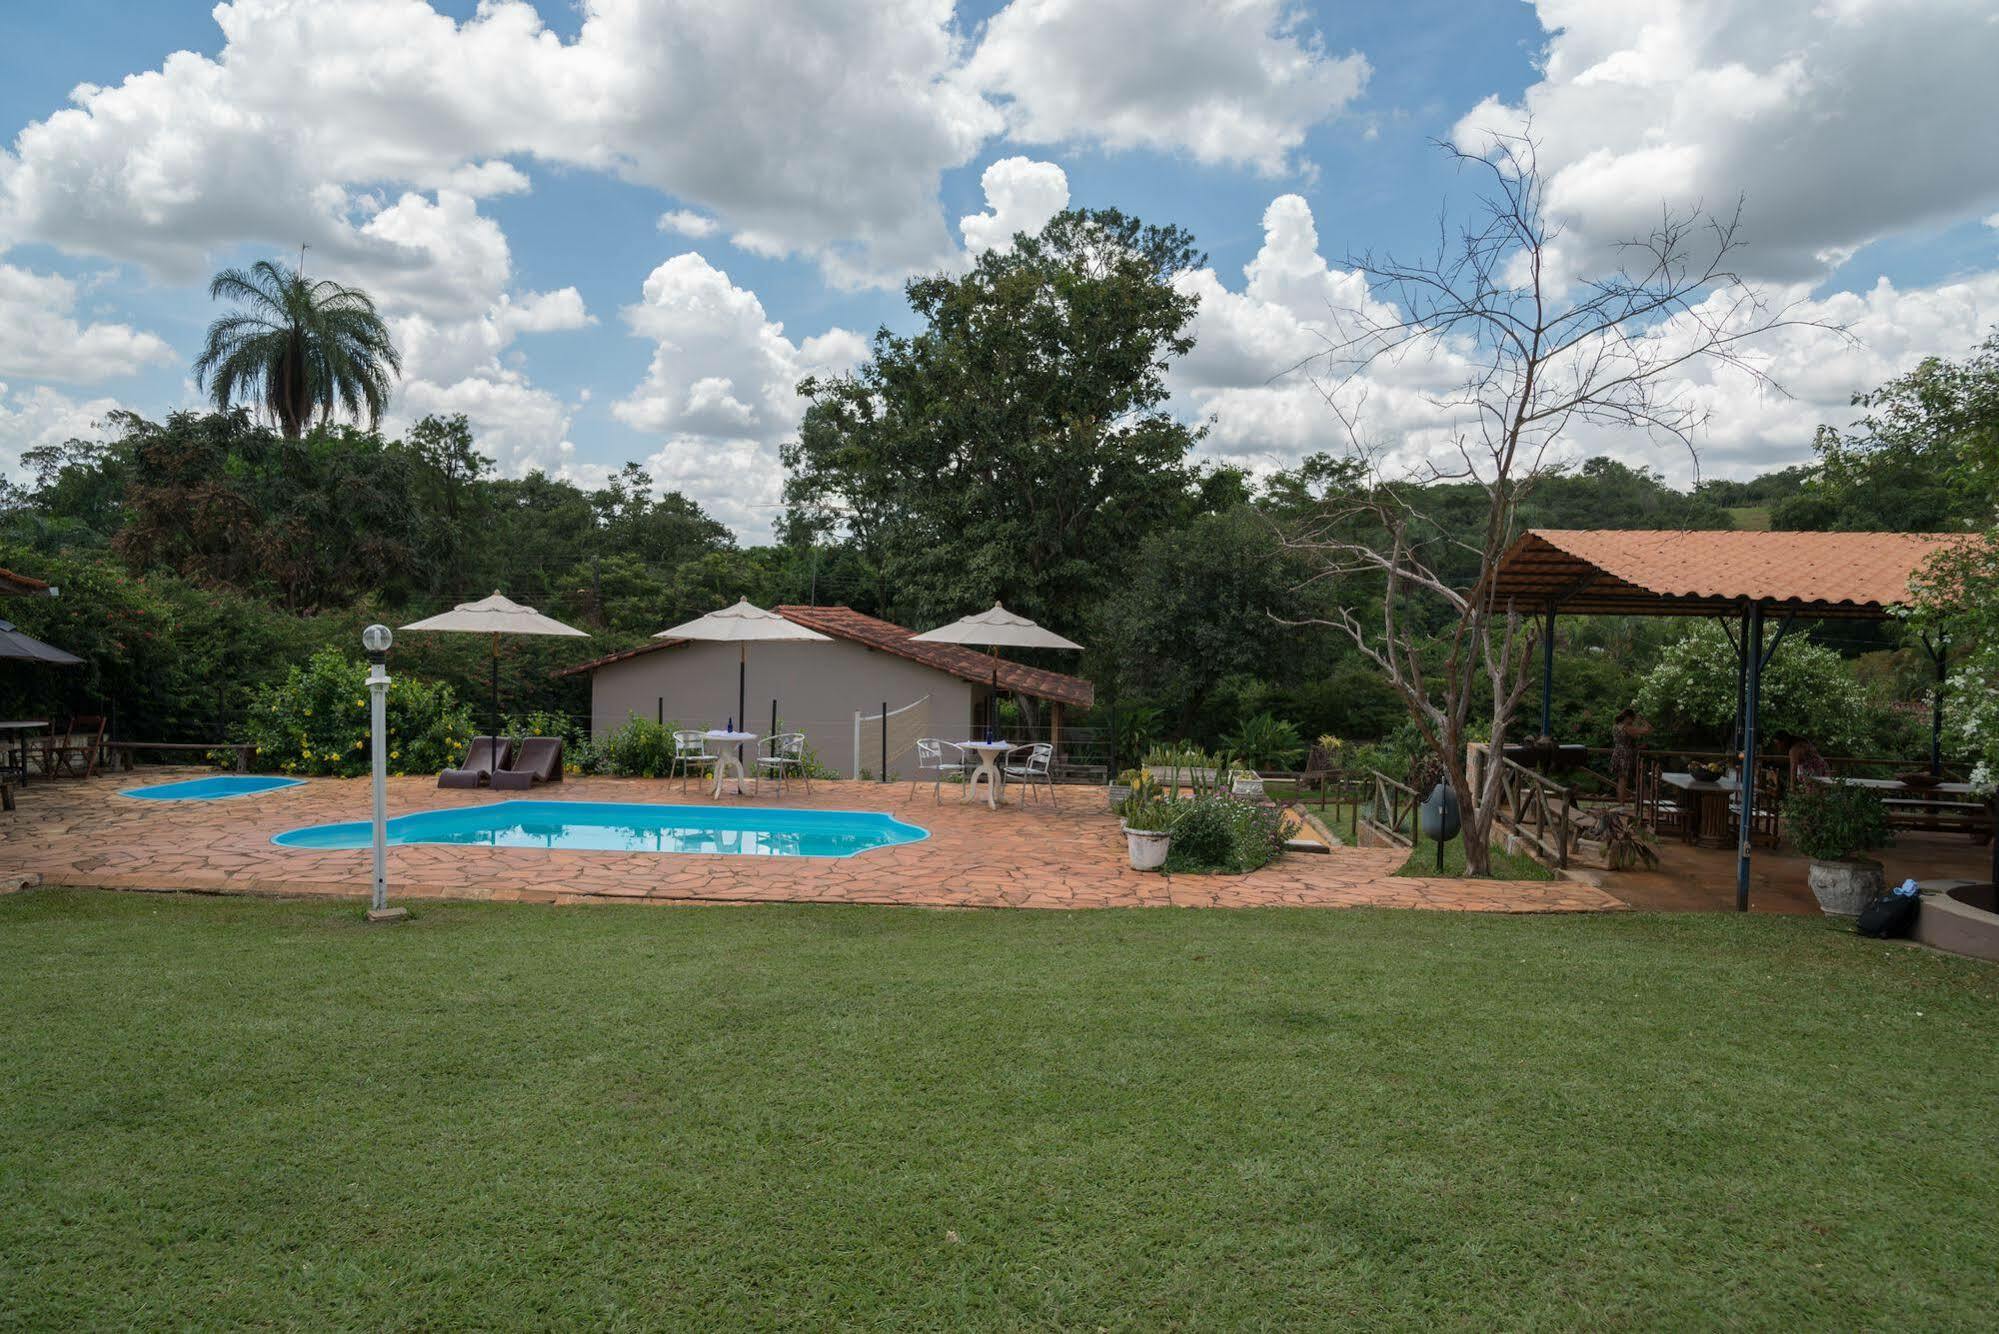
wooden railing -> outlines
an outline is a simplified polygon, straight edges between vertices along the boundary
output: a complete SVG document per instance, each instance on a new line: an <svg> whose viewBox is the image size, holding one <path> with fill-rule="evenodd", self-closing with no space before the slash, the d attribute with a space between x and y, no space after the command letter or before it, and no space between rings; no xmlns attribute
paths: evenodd
<svg viewBox="0 0 1999 1334"><path fill-rule="evenodd" d="M1371 770L1369 776L1372 782L1372 795L1362 821L1372 827L1376 833L1401 846L1412 846L1416 831L1416 813L1422 799L1415 789L1377 770Z"/></svg>
<svg viewBox="0 0 1999 1334"><path fill-rule="evenodd" d="M1498 758L1498 815L1517 835L1533 840L1542 859L1550 862L1558 869L1567 869L1579 834L1575 818L1575 789L1503 756Z"/></svg>

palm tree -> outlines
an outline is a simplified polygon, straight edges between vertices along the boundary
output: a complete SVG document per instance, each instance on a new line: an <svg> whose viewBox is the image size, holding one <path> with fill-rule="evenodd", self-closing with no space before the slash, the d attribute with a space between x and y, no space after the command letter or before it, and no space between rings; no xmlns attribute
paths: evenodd
<svg viewBox="0 0 1999 1334"><path fill-rule="evenodd" d="M394 378L400 374L400 357L368 294L328 280L308 281L300 270L262 259L246 271L233 268L217 273L210 285L211 299L232 298L246 308L216 320L208 329L206 348L194 365L197 386L208 388L217 410L226 412L233 401L252 401L276 421L287 438L297 439L315 420L324 425L338 408L374 427L385 410Z"/></svg>

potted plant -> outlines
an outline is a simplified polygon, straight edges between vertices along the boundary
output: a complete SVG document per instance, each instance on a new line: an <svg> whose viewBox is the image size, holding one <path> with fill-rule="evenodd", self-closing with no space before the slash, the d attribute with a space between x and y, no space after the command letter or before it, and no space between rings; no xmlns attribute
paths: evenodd
<svg viewBox="0 0 1999 1334"><path fill-rule="evenodd" d="M1883 865L1863 855L1893 842L1885 805L1874 791L1856 785L1807 779L1794 788L1782 807L1786 835L1793 848L1812 859L1807 879L1823 911L1829 915L1856 916L1884 887Z"/></svg>
<svg viewBox="0 0 1999 1334"><path fill-rule="evenodd" d="M1261 800L1265 795L1263 778L1244 760L1230 760L1227 767L1228 788L1231 794L1238 798Z"/></svg>
<svg viewBox="0 0 1999 1334"><path fill-rule="evenodd" d="M1122 829L1127 838L1130 865L1137 870L1159 870L1164 864L1170 850L1173 815L1172 805L1164 798L1158 783L1148 774L1135 775L1129 794L1121 806Z"/></svg>

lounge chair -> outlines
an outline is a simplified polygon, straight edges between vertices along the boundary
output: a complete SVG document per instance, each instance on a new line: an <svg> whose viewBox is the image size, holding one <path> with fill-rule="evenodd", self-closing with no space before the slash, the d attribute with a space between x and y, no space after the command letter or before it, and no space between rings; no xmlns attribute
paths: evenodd
<svg viewBox="0 0 1999 1334"><path fill-rule="evenodd" d="M539 783L561 782L562 778L562 739L558 737L529 737L524 739L509 763L492 774L491 783L496 790L525 790Z"/></svg>
<svg viewBox="0 0 1999 1334"><path fill-rule="evenodd" d="M465 757L460 767L444 770L439 774L438 783L439 788L477 788L490 781L495 771L507 764L511 754L511 743L510 739L481 736L473 739L468 746Z"/></svg>

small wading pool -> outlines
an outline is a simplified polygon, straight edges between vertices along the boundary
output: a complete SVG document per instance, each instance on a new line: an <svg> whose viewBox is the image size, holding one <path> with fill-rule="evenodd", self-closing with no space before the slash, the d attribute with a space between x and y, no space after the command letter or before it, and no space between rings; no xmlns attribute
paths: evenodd
<svg viewBox="0 0 1999 1334"><path fill-rule="evenodd" d="M303 784L301 779L270 776L231 776L225 775L185 780L121 790L120 795L146 800L166 801L213 800L250 795Z"/></svg>
<svg viewBox="0 0 1999 1334"><path fill-rule="evenodd" d="M415 813L387 820L387 842L393 845L440 844L481 847L774 856L839 857L928 838L927 831L883 813L865 812L522 800ZM274 836L278 846L311 850L360 849L372 846L372 824L361 821L298 828Z"/></svg>

